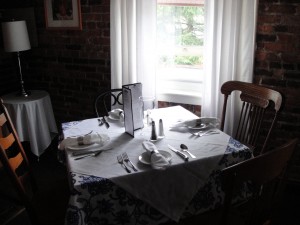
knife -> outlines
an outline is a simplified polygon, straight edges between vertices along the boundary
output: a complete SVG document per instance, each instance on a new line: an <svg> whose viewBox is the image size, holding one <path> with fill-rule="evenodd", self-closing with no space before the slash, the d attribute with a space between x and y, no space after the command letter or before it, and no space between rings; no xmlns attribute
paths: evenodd
<svg viewBox="0 0 300 225"><path fill-rule="evenodd" d="M103 115L102 120L106 127L108 129L110 126L106 119L105 120L105 115L104 117Z"/></svg>
<svg viewBox="0 0 300 225"><path fill-rule="evenodd" d="M101 149L92 151L86 151L86 150L75 152L72 153L73 156L79 156L89 154L95 153L107 150L111 150L113 148L105 148Z"/></svg>
<svg viewBox="0 0 300 225"><path fill-rule="evenodd" d="M182 158L186 161L188 161L189 157L175 148L170 145L168 145L168 147Z"/></svg>
<svg viewBox="0 0 300 225"><path fill-rule="evenodd" d="M95 157L99 155L102 151L100 151L90 154L88 154L74 158L74 160L79 160L83 158L90 157L94 156Z"/></svg>

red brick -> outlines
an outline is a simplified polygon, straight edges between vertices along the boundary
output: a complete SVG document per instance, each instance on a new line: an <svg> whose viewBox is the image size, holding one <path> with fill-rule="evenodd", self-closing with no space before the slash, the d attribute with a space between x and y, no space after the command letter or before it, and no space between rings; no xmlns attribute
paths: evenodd
<svg viewBox="0 0 300 225"><path fill-rule="evenodd" d="M264 43L264 46L266 51L281 52L295 52L296 50L295 51L295 46L291 44L287 43Z"/></svg>
<svg viewBox="0 0 300 225"><path fill-rule="evenodd" d="M264 25L266 24L260 25L258 23L257 29L257 33L269 33L273 32L273 26L271 25Z"/></svg>
<svg viewBox="0 0 300 225"><path fill-rule="evenodd" d="M285 34L279 33L281 34L277 34L278 38L278 41L282 43L285 43L295 45L298 41L298 40L297 36L296 36L292 34Z"/></svg>
<svg viewBox="0 0 300 225"><path fill-rule="evenodd" d="M259 23L266 24L275 24L273 23L279 24L282 18L282 16L276 15L258 15L258 19Z"/></svg>
<svg viewBox="0 0 300 225"><path fill-rule="evenodd" d="M291 5L281 4L272 4L274 5L269 5L265 7L265 11L268 11L266 12L273 14L271 13L276 14L294 14L296 13L296 9L295 6Z"/></svg>
<svg viewBox="0 0 300 225"><path fill-rule="evenodd" d="M257 51L255 55L256 60L260 61L264 61L267 57L267 54L269 53L263 52L260 51L260 52Z"/></svg>

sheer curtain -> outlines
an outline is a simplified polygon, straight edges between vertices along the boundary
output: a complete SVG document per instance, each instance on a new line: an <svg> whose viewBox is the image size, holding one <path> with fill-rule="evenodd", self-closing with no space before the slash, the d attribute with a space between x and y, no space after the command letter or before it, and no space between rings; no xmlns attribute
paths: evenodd
<svg viewBox="0 0 300 225"><path fill-rule="evenodd" d="M220 92L220 88L223 83L229 80L237 80L241 81L252 82L253 78L253 68L255 44L256 22L257 8L258 0L209 0L205 2L205 42L204 71L204 87L201 116L212 116L220 118L223 105L223 97ZM236 98L232 98L227 108L227 115L225 127L225 131L230 134L235 129L234 124L236 116L234 112L239 105Z"/></svg>
<svg viewBox="0 0 300 225"><path fill-rule="evenodd" d="M156 66L155 62L156 48L156 0L111 0L110 6L111 32L111 88L120 88L123 84L127 84L139 82L143 83L143 95L155 95L155 74Z"/></svg>
<svg viewBox="0 0 300 225"><path fill-rule="evenodd" d="M205 32L204 81L203 85L204 87L202 104L202 116L214 116L220 118L222 109L223 97L220 93L220 87L225 81L232 80L236 80L252 82L255 40L257 6L258 0L207 0L205 3ZM155 91L156 23L156 0L111 0L111 88L118 88L125 84L139 82L143 82L143 95L154 95ZM234 114L234 108L239 106L233 103L236 101L231 101L228 107L226 132L232 133L235 115Z"/></svg>

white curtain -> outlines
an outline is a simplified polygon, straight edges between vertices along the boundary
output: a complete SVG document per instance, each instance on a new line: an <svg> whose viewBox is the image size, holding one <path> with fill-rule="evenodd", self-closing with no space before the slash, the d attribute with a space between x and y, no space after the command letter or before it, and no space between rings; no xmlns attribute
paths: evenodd
<svg viewBox="0 0 300 225"><path fill-rule="evenodd" d="M220 118L223 105L223 97L220 92L220 88L223 83L229 80L236 80L249 82L253 82L253 68L255 44L256 22L257 8L258 0L207 0L205 3L205 38L204 43L205 47L204 64L204 88L201 116L212 116ZM227 133L231 134L235 128L234 124L236 116L233 110L239 106L237 99L231 97L227 109L227 115L225 129Z"/></svg>
<svg viewBox="0 0 300 225"><path fill-rule="evenodd" d="M148 96L155 95L155 74L156 34L156 0L111 0L110 6L111 20L111 74L111 88L120 88L123 84L127 84L139 82L143 83L143 95Z"/></svg>

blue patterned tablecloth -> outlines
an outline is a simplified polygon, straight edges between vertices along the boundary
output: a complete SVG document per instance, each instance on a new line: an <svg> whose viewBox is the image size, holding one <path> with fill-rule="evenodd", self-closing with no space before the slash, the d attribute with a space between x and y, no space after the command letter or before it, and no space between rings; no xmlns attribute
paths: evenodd
<svg viewBox="0 0 300 225"><path fill-rule="evenodd" d="M94 176L89 176L70 172L72 185L71 196L66 216L66 225L80 225L87 224L92 225L97 224L114 225L120 224L124 225L127 224L154 225L169 221L169 219L152 207L140 200L136 198L116 185L108 179ZM220 171L224 168L252 157L251 151L246 147L234 139L230 138L226 151L224 155L219 162L217 166L210 175L204 186L202 186L188 206L182 216L182 218L201 213L221 206L223 201L223 193L221 189L220 176Z"/></svg>

